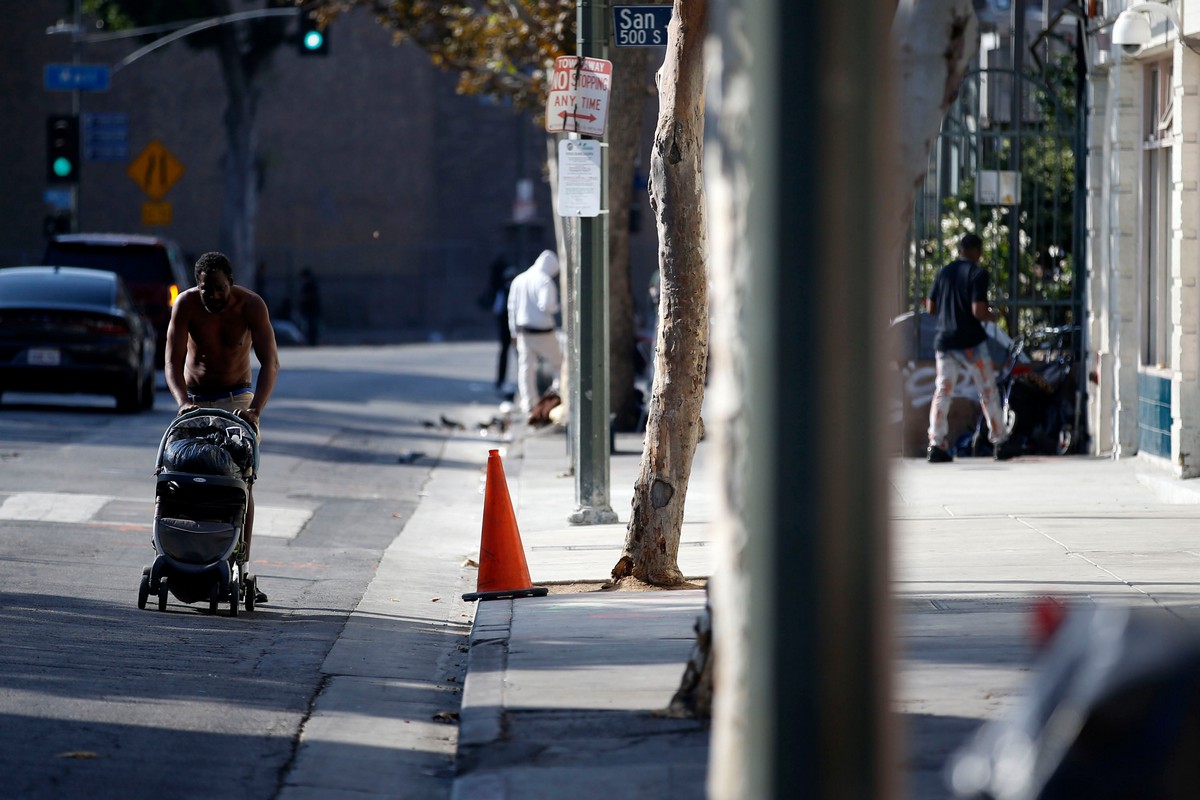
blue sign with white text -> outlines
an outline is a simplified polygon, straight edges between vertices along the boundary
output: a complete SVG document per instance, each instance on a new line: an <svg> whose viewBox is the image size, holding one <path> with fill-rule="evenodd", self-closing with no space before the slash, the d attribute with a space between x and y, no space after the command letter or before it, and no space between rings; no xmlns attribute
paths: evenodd
<svg viewBox="0 0 1200 800"><path fill-rule="evenodd" d="M109 89L111 77L111 68L101 64L89 64L51 63L44 67L44 89L54 91L104 91Z"/></svg>
<svg viewBox="0 0 1200 800"><path fill-rule="evenodd" d="M130 156L129 139L129 114L125 112L85 112L82 116L84 158L89 161L128 161Z"/></svg>
<svg viewBox="0 0 1200 800"><path fill-rule="evenodd" d="M613 25L614 45L621 46L665 47L667 43L667 30L673 11L672 5L613 5Z"/></svg>

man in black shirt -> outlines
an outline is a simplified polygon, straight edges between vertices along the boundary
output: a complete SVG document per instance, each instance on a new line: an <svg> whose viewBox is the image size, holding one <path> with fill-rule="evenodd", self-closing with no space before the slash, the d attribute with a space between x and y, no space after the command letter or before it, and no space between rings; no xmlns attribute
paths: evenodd
<svg viewBox="0 0 1200 800"><path fill-rule="evenodd" d="M982 253L982 241L976 234L965 234L958 245L959 258L940 269L926 299L927 311L938 316L935 342L937 377L930 413L928 461L936 463L952 461L948 445L948 416L954 387L962 373L969 375L977 390L997 460L1007 460L1016 454L1010 443L992 363L986 347L987 335L981 323L996 320L987 298L989 274L979 263Z"/></svg>

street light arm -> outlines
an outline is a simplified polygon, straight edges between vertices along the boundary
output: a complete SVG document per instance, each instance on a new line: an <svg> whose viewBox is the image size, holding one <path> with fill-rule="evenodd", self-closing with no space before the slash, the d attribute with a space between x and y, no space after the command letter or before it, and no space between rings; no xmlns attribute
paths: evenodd
<svg viewBox="0 0 1200 800"><path fill-rule="evenodd" d="M144 56L168 44L197 32L222 25L249 19L282 16L293 16L301 12L300 7L295 8L263 9L241 12L208 19L197 22L159 39L135 51L116 64L111 70L114 75L125 67Z"/></svg>

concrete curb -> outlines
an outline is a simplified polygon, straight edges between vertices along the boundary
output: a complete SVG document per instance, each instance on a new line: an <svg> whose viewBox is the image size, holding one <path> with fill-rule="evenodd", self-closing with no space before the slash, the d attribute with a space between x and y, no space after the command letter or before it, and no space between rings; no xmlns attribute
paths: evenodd
<svg viewBox="0 0 1200 800"><path fill-rule="evenodd" d="M512 599L479 601L469 642L467 675L463 691L458 743L460 748L484 745L497 741L503 735L503 713L504 672L507 666L509 643L513 613Z"/></svg>

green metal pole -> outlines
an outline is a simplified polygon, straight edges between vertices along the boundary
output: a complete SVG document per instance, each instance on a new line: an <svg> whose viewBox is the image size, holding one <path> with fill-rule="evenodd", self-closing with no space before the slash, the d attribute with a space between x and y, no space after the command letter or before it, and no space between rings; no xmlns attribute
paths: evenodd
<svg viewBox="0 0 1200 800"><path fill-rule="evenodd" d="M814 3L740 1L747 18L747 41L754 42L749 140L752 189L748 207L749 296L741 311L747 337L747 447L744 472L735 483L745 488L743 517L748 534L748 711L744 728L748 797L757 800L891 800L901 795L893 776L899 761L891 738L889 581L886 460L883 454L882 378L885 265L879 238L887 227L886 132L895 129L890 116L887 32L894 5L867 0Z"/></svg>
<svg viewBox="0 0 1200 800"><path fill-rule="evenodd" d="M599 216L579 218L577 300L578 322L572 348L574 385L571 394L577 422L572 432L577 509L568 517L571 524L608 524L618 521L609 501L610 466L609 459L609 415L608 230L608 173L607 143L602 143L601 207ZM577 48L579 57L606 58L608 0L577 0Z"/></svg>

